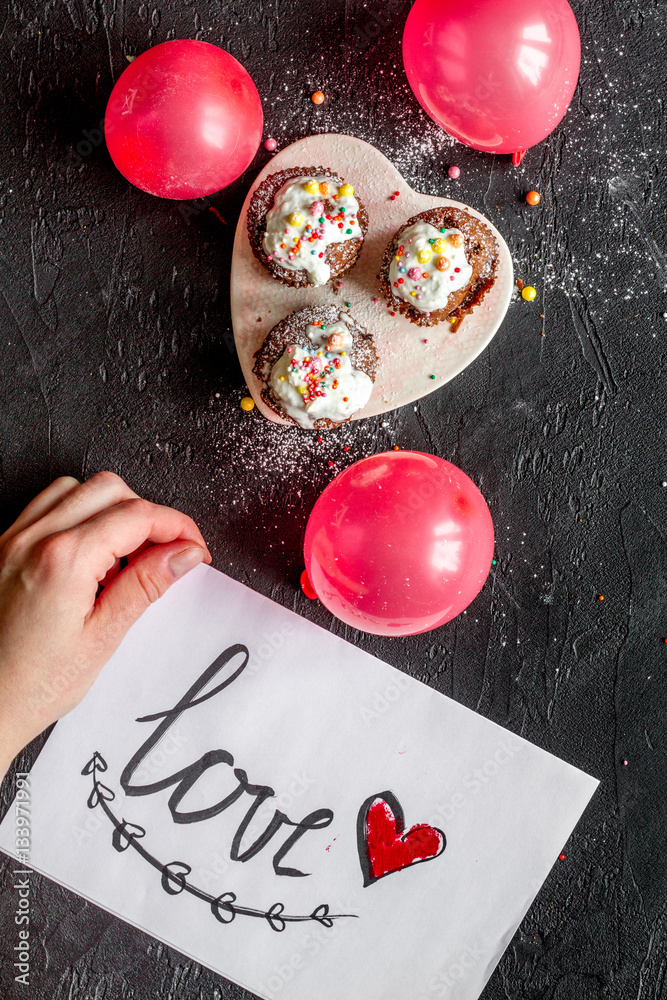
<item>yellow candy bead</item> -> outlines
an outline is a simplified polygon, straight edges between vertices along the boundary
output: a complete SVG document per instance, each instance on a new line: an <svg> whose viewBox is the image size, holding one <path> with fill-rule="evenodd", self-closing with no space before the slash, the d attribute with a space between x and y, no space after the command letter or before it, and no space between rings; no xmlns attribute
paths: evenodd
<svg viewBox="0 0 667 1000"><path fill-rule="evenodd" d="M418 252L417 257L419 263L427 263L431 258L431 253L429 249L423 249Z"/></svg>
<svg viewBox="0 0 667 1000"><path fill-rule="evenodd" d="M354 194L354 190L353 186L348 183L344 183L338 190L338 195L342 197L349 197Z"/></svg>
<svg viewBox="0 0 667 1000"><path fill-rule="evenodd" d="M446 271L451 267L448 257L442 256L437 260L436 265L437 269L442 272Z"/></svg>
<svg viewBox="0 0 667 1000"><path fill-rule="evenodd" d="M301 225L303 218L301 214L296 211L288 216L288 220L287 220L290 225L297 226Z"/></svg>
<svg viewBox="0 0 667 1000"><path fill-rule="evenodd" d="M281 381L285 381L285 376L280 376L279 379Z"/></svg>
<svg viewBox="0 0 667 1000"><path fill-rule="evenodd" d="M441 254L445 252L446 247L445 240L438 238L433 242L432 246L433 252L437 254Z"/></svg>
<svg viewBox="0 0 667 1000"><path fill-rule="evenodd" d="M531 301L535 299L537 295L537 290L532 286L525 286L522 290L522 296L524 300Z"/></svg>
<svg viewBox="0 0 667 1000"><path fill-rule="evenodd" d="M303 386L298 388L297 390L299 394L304 395L307 393L307 387Z"/></svg>
<svg viewBox="0 0 667 1000"><path fill-rule="evenodd" d="M332 192L332 186L329 182L325 181L319 184L319 191L323 196L327 196Z"/></svg>
<svg viewBox="0 0 667 1000"><path fill-rule="evenodd" d="M448 236L450 243L453 247L458 248L463 245L463 236L459 233L453 233Z"/></svg>
<svg viewBox="0 0 667 1000"><path fill-rule="evenodd" d="M318 186L316 181L312 180L308 180L303 186L305 191L309 194L318 194Z"/></svg>
<svg viewBox="0 0 667 1000"><path fill-rule="evenodd" d="M243 410L248 412L255 408L255 404L254 400L250 397L243 397L240 402L240 406Z"/></svg>

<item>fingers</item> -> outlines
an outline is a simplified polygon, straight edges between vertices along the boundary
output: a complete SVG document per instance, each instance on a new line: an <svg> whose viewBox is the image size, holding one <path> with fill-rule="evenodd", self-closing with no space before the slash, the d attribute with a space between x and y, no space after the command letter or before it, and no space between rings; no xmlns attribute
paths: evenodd
<svg viewBox="0 0 667 1000"><path fill-rule="evenodd" d="M129 552L126 557L128 562L132 562L137 556L147 549L151 547L151 543L148 541L144 541L138 548L132 552Z"/></svg>
<svg viewBox="0 0 667 1000"><path fill-rule="evenodd" d="M93 611L85 627L96 630L109 650L109 656L120 642L129 628L153 602L163 595L173 583L207 558L207 551L203 547L179 540L151 547L135 558L105 589L95 603Z"/></svg>
<svg viewBox="0 0 667 1000"><path fill-rule="evenodd" d="M203 550L207 562L212 561L201 533L193 520L186 515L171 508L157 505L136 497L118 503L78 525L72 532L80 552L85 554L86 568L99 582L112 567L115 560L135 551L147 541L156 545L177 541L189 542Z"/></svg>
<svg viewBox="0 0 667 1000"><path fill-rule="evenodd" d="M29 503L16 520L0 537L0 547L19 532L31 526L51 511L66 498L82 485L74 477L64 476L58 478Z"/></svg>
<svg viewBox="0 0 667 1000"><path fill-rule="evenodd" d="M63 477L57 480L30 503L17 520L0 539L1 545L20 532L26 532L25 542L33 544L52 534L67 530L114 504L137 496L120 477L111 472L105 471L97 474L83 484L70 477Z"/></svg>
<svg viewBox="0 0 667 1000"><path fill-rule="evenodd" d="M35 539L70 529L118 503L138 497L136 493L117 475L107 470L95 475L67 495L34 526Z"/></svg>
<svg viewBox="0 0 667 1000"><path fill-rule="evenodd" d="M118 574L120 571L121 560L117 558L110 569L108 570L103 579L99 581L99 586L104 587L108 586L111 582Z"/></svg>

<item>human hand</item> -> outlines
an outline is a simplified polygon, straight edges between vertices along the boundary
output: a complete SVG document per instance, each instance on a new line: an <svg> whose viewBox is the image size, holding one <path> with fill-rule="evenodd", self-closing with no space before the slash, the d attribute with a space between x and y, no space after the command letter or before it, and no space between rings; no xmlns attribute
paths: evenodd
<svg viewBox="0 0 667 1000"><path fill-rule="evenodd" d="M103 471L82 484L69 476L58 479L37 496L0 538L0 781L17 753L38 734L80 702L129 629L150 604L164 594L173 582L201 562L212 560L199 529L189 517L177 511L142 500L115 474ZM129 558L126 568L118 570L121 557Z"/></svg>

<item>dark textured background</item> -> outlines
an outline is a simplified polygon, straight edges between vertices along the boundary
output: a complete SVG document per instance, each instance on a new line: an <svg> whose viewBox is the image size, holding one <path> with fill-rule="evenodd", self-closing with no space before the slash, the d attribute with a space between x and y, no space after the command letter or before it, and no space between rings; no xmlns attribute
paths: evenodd
<svg viewBox="0 0 667 1000"><path fill-rule="evenodd" d="M667 706L664 542L667 498L664 444L666 319L664 47L667 18L659 0L607 0L574 4L584 43L581 80L567 118L548 140L529 152L521 166L452 144L417 107L400 67L400 36L409 1L170 0L156 5L126 0L4 0L0 6L1 79L0 244L0 468L3 524L57 474L87 475L113 468L143 495L184 509L199 521L219 568L600 778L602 785L484 993L484 1000L665 1000L667 994L667 915L665 710ZM185 207L136 191L114 170L97 130L112 86L131 56L173 37L195 37L219 44L240 59L254 77L265 107L266 130L281 146L313 131L342 131L370 141L395 162L413 188L461 199L488 215L507 238L519 275L539 289L534 304L516 300L492 345L461 376L416 406L329 433L319 446L315 434L282 429L238 409L243 386L230 332L227 281L235 219L252 176L270 157L262 147L250 170L227 192ZM484 491L497 527L497 566L467 615L433 633L394 641L352 633L299 593L300 541L313 499L336 472L355 459L396 444L438 453L460 465ZM0 997L54 1000L218 1000L249 995L48 881L34 875L32 986L28 990L12 985L13 894L7 860L0 862ZM522 197L532 187L543 194L539 209L528 209ZM319 109L308 98L319 87L328 97ZM446 177L451 162L461 165L460 182ZM39 749L34 745L21 758L26 767Z"/></svg>

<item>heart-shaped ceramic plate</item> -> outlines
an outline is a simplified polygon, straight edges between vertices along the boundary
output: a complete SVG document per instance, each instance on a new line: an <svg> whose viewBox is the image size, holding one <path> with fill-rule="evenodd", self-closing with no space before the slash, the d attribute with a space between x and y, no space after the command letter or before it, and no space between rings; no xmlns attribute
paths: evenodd
<svg viewBox="0 0 667 1000"><path fill-rule="evenodd" d="M288 423L268 408L261 398L262 385L253 373L254 355L270 329L291 312L309 306L349 302L351 315L374 337L379 359L377 378L368 405L354 415L353 420L376 415L414 401L439 388L467 367L491 341L506 314L513 288L512 258L502 237L488 219L462 203L413 191L386 157L365 141L347 135L319 134L297 141L276 154L256 179L247 196L237 225L231 271L231 311L236 347L246 382L258 408L273 422ZM255 190L268 175L292 167L326 166L351 184L369 212L369 228L358 263L342 278L342 287L292 288L272 278L252 253L247 234L246 210ZM462 208L488 225L496 237L500 251L499 273L491 290L453 334L447 321L430 328L416 326L399 313L392 317L379 291L377 277L385 248L395 233L411 216L440 205ZM392 202L391 195L397 190L401 193Z"/></svg>

